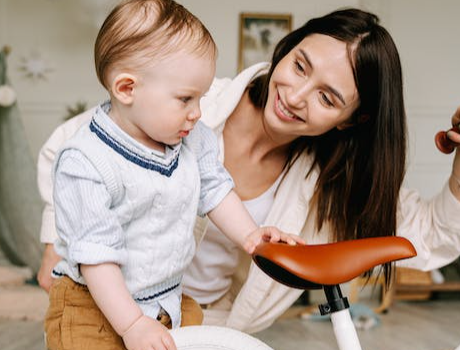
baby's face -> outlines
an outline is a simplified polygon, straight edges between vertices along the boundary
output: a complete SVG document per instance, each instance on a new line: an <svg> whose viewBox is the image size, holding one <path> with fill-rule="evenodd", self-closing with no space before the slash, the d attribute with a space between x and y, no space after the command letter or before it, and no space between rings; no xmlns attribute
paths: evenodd
<svg viewBox="0 0 460 350"><path fill-rule="evenodd" d="M157 61L144 67L137 75L137 82L133 91L133 102L131 106L129 115L125 116L130 124L128 128L130 135L142 143L152 148L163 149L165 145L171 145L179 143L181 139L187 136L201 116L200 99L209 89L215 75L215 55L211 53L197 53L181 50L168 54Z"/></svg>

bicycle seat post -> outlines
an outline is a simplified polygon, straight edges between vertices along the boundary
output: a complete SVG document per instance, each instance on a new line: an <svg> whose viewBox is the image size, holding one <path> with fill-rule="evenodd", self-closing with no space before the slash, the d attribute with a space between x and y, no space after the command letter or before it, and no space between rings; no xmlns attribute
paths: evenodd
<svg viewBox="0 0 460 350"><path fill-rule="evenodd" d="M331 285L333 286L324 285L323 289L328 303L318 305L321 315L326 315L330 313L331 321L338 346L340 350L362 350L356 331L356 330L349 311L349 304L347 298L342 296L340 285Z"/></svg>

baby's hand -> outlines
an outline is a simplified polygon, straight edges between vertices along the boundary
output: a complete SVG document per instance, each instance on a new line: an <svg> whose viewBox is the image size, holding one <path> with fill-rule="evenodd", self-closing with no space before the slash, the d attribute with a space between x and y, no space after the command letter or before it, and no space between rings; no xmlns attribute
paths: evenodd
<svg viewBox="0 0 460 350"><path fill-rule="evenodd" d="M246 238L243 246L247 253L252 254L257 246L263 241L278 242L284 242L291 245L302 244L307 244L303 239L296 235L284 233L275 227L260 227L249 234Z"/></svg>
<svg viewBox="0 0 460 350"><path fill-rule="evenodd" d="M177 350L174 341L167 328L158 321L147 316L143 315L123 334L122 338L128 350Z"/></svg>

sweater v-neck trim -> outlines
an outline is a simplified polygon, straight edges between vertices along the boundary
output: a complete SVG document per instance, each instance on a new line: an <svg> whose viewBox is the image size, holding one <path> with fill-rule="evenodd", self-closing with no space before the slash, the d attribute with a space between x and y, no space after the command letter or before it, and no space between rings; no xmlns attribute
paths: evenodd
<svg viewBox="0 0 460 350"><path fill-rule="evenodd" d="M141 144L130 136L117 125L113 121L108 115L111 106L109 101L97 107L89 126L90 130L103 142L109 147L129 161L137 165L146 169L158 172L163 175L170 177L178 165L181 143L173 146L166 146L164 153L151 149Z"/></svg>

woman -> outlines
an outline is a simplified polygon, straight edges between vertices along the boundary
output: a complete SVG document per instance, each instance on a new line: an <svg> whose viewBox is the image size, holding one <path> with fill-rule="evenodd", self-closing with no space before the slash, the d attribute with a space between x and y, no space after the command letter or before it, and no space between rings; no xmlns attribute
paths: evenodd
<svg viewBox="0 0 460 350"><path fill-rule="evenodd" d="M402 235L411 240L418 252L418 257L407 262L413 267L429 270L446 264L458 257L460 250L460 154L457 148L452 175L440 195L429 201L423 202L416 193L401 189L405 169L406 127L399 56L393 41L374 15L359 10L351 9L336 12L310 21L281 40L275 50L271 65L261 64L249 68L233 79L216 80L202 102L203 121L214 129L219 138L224 164L234 179L237 192L259 224L278 226L283 231L299 234L312 244L376 236ZM238 251L221 237L217 229L210 226L184 281L187 292L205 306L205 323L224 325L253 333L267 327L299 297L302 291L289 289L273 281L252 264L250 268L238 259ZM48 174L54 152L68 135L88 118L87 114L78 117L56 131L42 150L39 162L41 189L51 214L44 218L44 225L52 221L51 186ZM196 227L196 239L200 240L207 224L205 220L198 220ZM460 108L452 118L452 125L460 124ZM52 229L48 227L44 241L52 244ZM460 134L450 131L449 138L460 143ZM390 279L391 267L385 265L385 276Z"/></svg>

